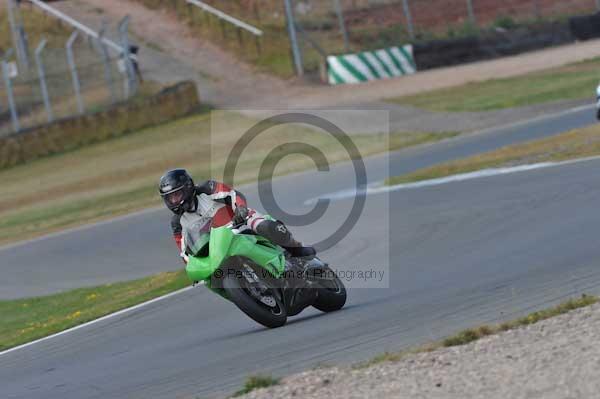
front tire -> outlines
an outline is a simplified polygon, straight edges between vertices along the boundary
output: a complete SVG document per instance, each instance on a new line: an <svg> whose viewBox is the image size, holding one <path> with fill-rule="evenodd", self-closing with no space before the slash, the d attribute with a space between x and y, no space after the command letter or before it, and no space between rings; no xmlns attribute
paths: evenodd
<svg viewBox="0 0 600 399"><path fill-rule="evenodd" d="M253 295L252 288L243 273L228 273L223 277L222 286L229 298L239 309L256 322L268 328L275 328L283 326L287 320L287 315L285 307L282 300L274 288L268 288L269 300L272 306L269 306L261 302L256 295L256 290ZM259 282L266 285L264 280Z"/></svg>
<svg viewBox="0 0 600 399"><path fill-rule="evenodd" d="M317 309L323 312L331 312L341 310L346 303L347 297L346 289L343 283L331 269L327 268L328 275L333 275L335 278L328 280L324 280L318 283L322 287L317 289L318 293L317 299L313 306Z"/></svg>

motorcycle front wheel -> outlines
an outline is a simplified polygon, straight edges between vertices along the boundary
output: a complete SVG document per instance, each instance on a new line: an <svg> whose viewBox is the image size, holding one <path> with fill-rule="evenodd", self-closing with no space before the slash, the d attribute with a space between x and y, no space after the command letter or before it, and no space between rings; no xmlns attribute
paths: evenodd
<svg viewBox="0 0 600 399"><path fill-rule="evenodd" d="M242 267L238 269L233 273L230 272L225 274L222 281L222 286L229 298L239 309L256 322L268 328L275 328L283 326L287 320L287 313L285 307L277 289L270 287L267 279L262 278L263 271L257 273L258 269L252 265L244 263Z"/></svg>

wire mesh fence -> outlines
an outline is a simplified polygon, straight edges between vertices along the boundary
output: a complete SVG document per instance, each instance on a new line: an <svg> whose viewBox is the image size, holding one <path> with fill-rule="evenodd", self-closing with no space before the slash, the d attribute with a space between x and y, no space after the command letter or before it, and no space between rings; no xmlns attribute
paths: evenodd
<svg viewBox="0 0 600 399"><path fill-rule="evenodd" d="M123 70L121 57L112 56L105 61L85 43L74 47L75 71L69 67L65 49L50 48L42 52L39 58L43 65L34 67L29 70L21 69L16 77L8 79L5 76L0 84L0 134L6 134L78 114L93 112L128 97L126 86L128 79ZM18 118L18 127L15 127L10 108L10 98L11 94L13 98L14 108ZM44 72L40 75L40 67Z"/></svg>
<svg viewBox="0 0 600 399"><path fill-rule="evenodd" d="M471 24L475 27L483 27L503 20L510 19L516 22L527 22L544 18L559 18L578 14L595 12L600 10L600 3L596 0L506 0L502 1L492 0L345 0L350 19L355 19L356 14L369 17L363 23L369 19L385 26L398 23L404 26L407 32L411 30L417 35L445 34L450 30L455 30L465 23Z"/></svg>
<svg viewBox="0 0 600 399"><path fill-rule="evenodd" d="M285 2L291 6L304 71L317 72L325 55L371 50L380 48L436 39L453 38L477 34L480 30L490 28L512 29L520 25L565 19L572 15L593 13L600 10L600 0L361 0L231 0L227 1L207 0L202 1L263 30L265 34L258 39L236 29L218 18L189 5L186 0L136 0L150 7L165 7L175 11L180 18L188 22L197 34L215 42L264 69L280 75L288 76L294 73L292 51L288 35Z"/></svg>
<svg viewBox="0 0 600 399"><path fill-rule="evenodd" d="M14 40L15 48L22 46L18 52L11 48L4 51L0 73L0 136L18 132L63 118L94 112L133 96L137 89L137 83L141 77L135 55L136 47L131 45L125 40L120 52L108 46L102 33L92 36L75 31L69 36L67 28L59 20L55 20L56 25L60 26L61 34L50 35L48 40L37 32L38 43L30 43L26 40ZM126 35L127 21L120 25L124 30L121 36ZM13 22L21 19L11 15ZM20 10L14 7L13 14ZM22 29L24 37L28 33ZM23 62L23 53L27 61ZM29 43L25 48L22 43Z"/></svg>
<svg viewBox="0 0 600 399"><path fill-rule="evenodd" d="M172 0L168 1L156 0L135 0L152 9L166 9L176 13L181 20L187 23L197 36L208 39L223 48L236 54L242 59L261 66L265 64L281 64L276 72L284 75L290 71L289 59L285 49L290 50L286 35L281 33L285 24L282 13L273 20L272 16L279 13L281 8L278 3L270 0L265 2L241 0L225 1L203 1L198 2L214 8L246 24L260 28L262 34L257 34L250 30L242 28L198 6L187 0ZM286 55L281 57L281 52Z"/></svg>
<svg viewBox="0 0 600 399"><path fill-rule="evenodd" d="M600 1L595 0L386 0L297 0L293 2L296 21L302 42L303 63L306 70L315 70L323 54L338 54L346 52L363 51L415 42L477 35L484 29L512 29L520 26L538 24L544 21L564 20L573 15L594 13L600 9Z"/></svg>

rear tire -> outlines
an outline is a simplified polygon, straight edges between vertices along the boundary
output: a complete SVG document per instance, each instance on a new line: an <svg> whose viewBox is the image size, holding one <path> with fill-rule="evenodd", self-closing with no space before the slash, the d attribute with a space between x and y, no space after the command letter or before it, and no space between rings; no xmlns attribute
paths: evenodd
<svg viewBox="0 0 600 399"><path fill-rule="evenodd" d="M335 275L335 277L331 280L325 280L318 283L322 288L317 288L318 294L317 299L313 306L317 309L323 312L331 312L341 310L346 303L347 297L346 289L343 283L331 269L327 268L328 274Z"/></svg>
<svg viewBox="0 0 600 399"><path fill-rule="evenodd" d="M228 273L223 277L222 286L229 298L239 309L256 322L268 328L275 328L283 326L287 320L287 314L283 302L278 293L274 292L272 296L275 302L275 307L269 307L250 294L247 286L247 282L243 276L237 273ZM262 283L268 286L264 280Z"/></svg>

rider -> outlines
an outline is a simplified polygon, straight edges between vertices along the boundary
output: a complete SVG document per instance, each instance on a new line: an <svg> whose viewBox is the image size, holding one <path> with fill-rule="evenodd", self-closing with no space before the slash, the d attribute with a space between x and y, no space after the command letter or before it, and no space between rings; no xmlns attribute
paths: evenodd
<svg viewBox="0 0 600 399"><path fill-rule="evenodd" d="M195 185L192 178L185 169L175 169L169 171L161 177L159 185L159 192L166 205L174 214L172 218L171 225L174 238L181 251L181 255L186 263L188 259L185 241L182 236L182 218L186 219L201 216L207 216L211 218L213 227L220 227L232 222L236 225L245 225L257 234L284 248L294 257L313 257L317 254L312 247L306 247L294 239L291 233L283 223L247 207L246 200L243 194L220 182L209 180L200 185Z"/></svg>

